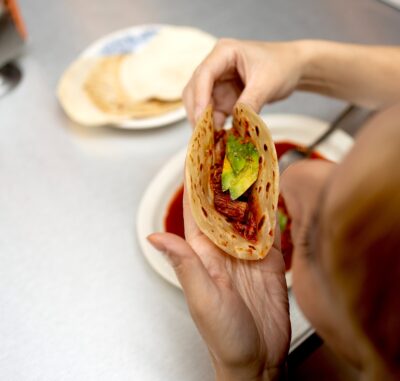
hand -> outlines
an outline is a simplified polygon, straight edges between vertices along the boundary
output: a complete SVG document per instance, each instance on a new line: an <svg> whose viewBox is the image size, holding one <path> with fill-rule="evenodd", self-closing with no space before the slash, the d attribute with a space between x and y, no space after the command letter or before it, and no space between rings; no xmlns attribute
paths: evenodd
<svg viewBox="0 0 400 381"><path fill-rule="evenodd" d="M215 246L198 228L191 214L185 193L184 198L184 216L186 241L175 235L167 233L157 233L149 236L149 241L158 249L164 253L171 263L182 286L192 316L209 349L218 380L268 380L277 379L284 364L288 352L290 340L290 325L288 309L288 297L285 279L285 267L281 253L273 247L265 259L258 261L244 261L228 256Z"/></svg>
<svg viewBox="0 0 400 381"><path fill-rule="evenodd" d="M300 79L304 62L300 42L272 43L223 39L218 41L214 49L198 67L184 90L183 99L189 119L193 125L206 106L212 102L214 109L214 115L216 126L222 126L227 115L231 114L234 104L238 101L249 104L257 113L264 104L285 98L293 92Z"/></svg>

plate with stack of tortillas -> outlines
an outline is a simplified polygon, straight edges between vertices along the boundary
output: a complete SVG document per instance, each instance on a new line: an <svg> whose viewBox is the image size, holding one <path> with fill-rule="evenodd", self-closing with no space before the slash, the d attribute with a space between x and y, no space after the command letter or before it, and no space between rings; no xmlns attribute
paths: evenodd
<svg viewBox="0 0 400 381"><path fill-rule="evenodd" d="M185 112L182 102L182 91L198 64L205 58L215 45L215 38L205 32L189 27L162 25L143 25L115 32L99 40L86 49L64 72L59 82L57 92L59 101L67 115L75 122L87 126L98 126L109 125L121 128L136 129L159 127L173 123L185 117Z"/></svg>

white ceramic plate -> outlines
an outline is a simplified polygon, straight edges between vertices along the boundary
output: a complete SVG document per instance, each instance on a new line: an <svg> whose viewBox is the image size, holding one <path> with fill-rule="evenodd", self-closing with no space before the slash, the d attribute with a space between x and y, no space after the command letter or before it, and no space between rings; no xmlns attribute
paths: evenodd
<svg viewBox="0 0 400 381"><path fill-rule="evenodd" d="M183 182L183 170L186 151L186 147L174 155L160 170L149 185L141 201L137 216L137 232L140 245L144 255L153 269L162 277L180 289L180 285L171 267L161 254L150 245L146 238L151 233L165 231L164 220L171 199ZM327 122L306 116L296 115L273 114L262 116L271 131L274 141L289 141L303 145L309 144L329 126ZM352 146L354 140L343 131L337 130L331 137L318 147L318 151L330 161L340 161ZM291 275L289 271L286 277L289 288L291 285Z"/></svg>
<svg viewBox="0 0 400 381"><path fill-rule="evenodd" d="M155 24L153 25L142 25L129 28L114 32L99 39L92 44L81 53L80 58L111 55L135 53L139 51L151 41L165 25ZM126 120L118 123L113 123L112 126L125 129L146 129L160 127L174 123L185 118L187 115L183 106L177 109L159 116L144 118L138 118Z"/></svg>

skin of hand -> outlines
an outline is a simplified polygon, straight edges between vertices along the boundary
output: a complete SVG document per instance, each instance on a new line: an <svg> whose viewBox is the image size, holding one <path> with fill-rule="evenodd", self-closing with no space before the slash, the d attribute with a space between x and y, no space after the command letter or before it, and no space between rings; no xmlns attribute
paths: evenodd
<svg viewBox="0 0 400 381"><path fill-rule="evenodd" d="M275 101L285 98L290 95L299 81L303 64L300 53L300 47L297 42L275 43L221 39L217 43L214 49L198 67L184 90L183 97L189 120L193 124L201 114L205 107L211 102L213 105L215 122L216 126L222 126L227 116L231 114L234 104L238 101L249 104L258 113L264 103Z"/></svg>
<svg viewBox="0 0 400 381"><path fill-rule="evenodd" d="M189 120L193 125L208 104L213 104L215 124L218 127L222 126L227 116L231 114L234 104L238 101L248 104L258 113L263 105L286 98L295 90L311 91L341 99L365 107L375 109L388 107L400 99L400 48L387 46L368 46L313 40L303 40L275 43L226 39L220 39L212 51L198 67L183 92L183 99Z"/></svg>
<svg viewBox="0 0 400 381"><path fill-rule="evenodd" d="M186 241L175 235L168 233L154 233L147 238L154 247L163 252L172 265L181 284L193 319L209 350L216 373L217 380L275 380L281 377L289 347L291 333L290 328L288 297L285 276L285 266L278 246L272 248L266 257L259 261L242 261L227 255L214 245L198 228L191 214L185 193L184 198L184 216ZM280 242L279 233L276 242Z"/></svg>

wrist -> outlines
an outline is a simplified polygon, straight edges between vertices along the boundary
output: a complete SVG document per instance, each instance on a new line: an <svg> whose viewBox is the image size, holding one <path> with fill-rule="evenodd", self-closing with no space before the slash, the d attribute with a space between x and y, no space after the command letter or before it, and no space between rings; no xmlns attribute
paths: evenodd
<svg viewBox="0 0 400 381"><path fill-rule="evenodd" d="M321 54L322 47L320 41L312 40L298 40L293 42L296 52L296 56L299 63L300 69L299 68L300 74L299 83L298 87L301 88L301 86L308 83L313 81L317 77L318 65L318 60Z"/></svg>
<svg viewBox="0 0 400 381"><path fill-rule="evenodd" d="M352 66L352 62L354 55L354 48L349 45L335 42L319 40L302 40L297 41L299 54L298 55L302 66L300 78L297 89L314 92L338 98L346 98L346 90L349 81L344 79L348 70Z"/></svg>
<svg viewBox="0 0 400 381"><path fill-rule="evenodd" d="M224 367L215 367L215 380L218 381L283 381L287 379L286 365L280 367L272 368L250 369L253 367L245 368L237 368L231 369Z"/></svg>

